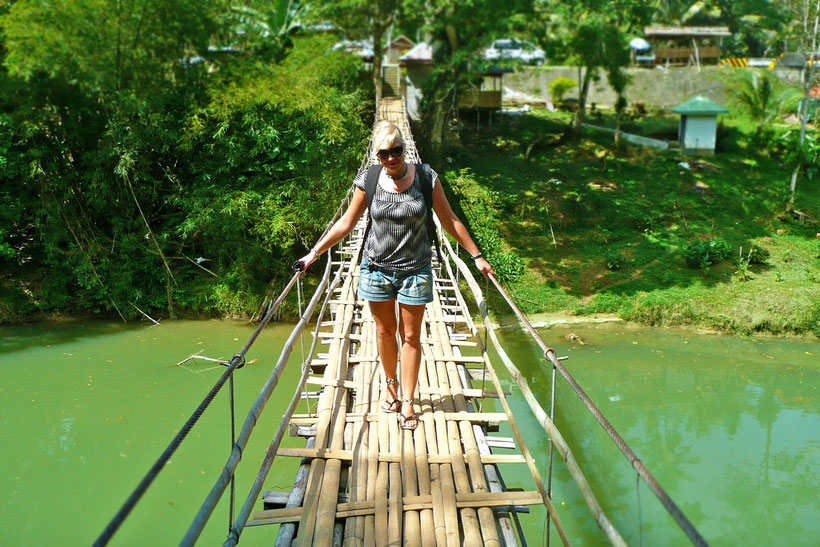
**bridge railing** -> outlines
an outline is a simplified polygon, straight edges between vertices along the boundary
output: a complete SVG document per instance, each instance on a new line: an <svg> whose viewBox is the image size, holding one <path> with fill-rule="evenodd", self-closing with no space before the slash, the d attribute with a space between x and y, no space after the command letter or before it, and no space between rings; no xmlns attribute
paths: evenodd
<svg viewBox="0 0 820 547"><path fill-rule="evenodd" d="M507 370L515 380L530 408L565 462L587 505L599 526L614 545L625 545L624 540L603 512L570 449L550 417L537 400L526 380L504 350L490 321L485 296L470 270L444 235L440 224L436 218L439 238L442 247L447 249L447 260L451 259L469 287L476 301L486 331ZM503 286L494 275L489 275L490 280L542 351L544 356L550 363L553 369L559 372L627 459L638 475L651 490L694 545L707 546L707 542L624 440L563 365L552 348L546 344Z"/></svg>

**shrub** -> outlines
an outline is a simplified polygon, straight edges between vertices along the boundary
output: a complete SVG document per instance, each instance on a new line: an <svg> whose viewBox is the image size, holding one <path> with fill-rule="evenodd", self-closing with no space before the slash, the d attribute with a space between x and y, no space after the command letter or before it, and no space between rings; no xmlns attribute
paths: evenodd
<svg viewBox="0 0 820 547"><path fill-rule="evenodd" d="M700 239L692 241L686 243L683 248L683 255L687 266L694 268L699 268L704 269L729 257L731 253L731 248L727 242L721 238L715 238L710 240Z"/></svg>
<svg viewBox="0 0 820 547"><path fill-rule="evenodd" d="M551 99L556 103L562 102L565 95L572 89L577 86L577 82L569 78L564 77L559 77L549 83L548 90Z"/></svg>
<svg viewBox="0 0 820 547"><path fill-rule="evenodd" d="M472 175L469 169L463 169L449 174L450 187L459 199L459 204L470 226L473 237L476 243L492 266L499 280L506 281L511 281L516 279L524 273L524 263L514 251L507 249L500 232L500 223L499 218L501 214L497 205L498 199L498 194L488 190L479 184Z"/></svg>
<svg viewBox="0 0 820 547"><path fill-rule="evenodd" d="M770 252L766 249L759 246L755 244L753 244L750 251L748 256L748 260L749 264L763 264L767 263L770 256Z"/></svg>
<svg viewBox="0 0 820 547"><path fill-rule="evenodd" d="M625 260L621 253L615 252L610 252L605 255L606 266L608 270L612 271L616 271L621 269L625 262Z"/></svg>

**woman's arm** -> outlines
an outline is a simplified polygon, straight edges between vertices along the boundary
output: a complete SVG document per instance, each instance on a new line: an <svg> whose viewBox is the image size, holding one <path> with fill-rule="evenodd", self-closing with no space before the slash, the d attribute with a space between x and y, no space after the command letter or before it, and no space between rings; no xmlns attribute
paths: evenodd
<svg viewBox="0 0 820 547"><path fill-rule="evenodd" d="M316 244L307 255L298 260L303 261L305 269L327 250L349 234L353 229L365 210L367 205L364 191L357 187L349 206L342 216Z"/></svg>
<svg viewBox="0 0 820 547"><path fill-rule="evenodd" d="M445 231L455 238L462 247L473 256L478 255L480 251L470 236L466 228L459 218L454 213L448 201L444 191L441 179L437 177L437 184L435 184L433 191L433 203L434 209ZM485 277L494 272L492 268L485 258L480 257L475 260L475 264Z"/></svg>

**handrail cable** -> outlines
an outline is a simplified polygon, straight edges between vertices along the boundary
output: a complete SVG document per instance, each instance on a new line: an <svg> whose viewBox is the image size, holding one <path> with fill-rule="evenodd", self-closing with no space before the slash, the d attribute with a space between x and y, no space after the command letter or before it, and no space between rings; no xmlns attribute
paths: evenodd
<svg viewBox="0 0 820 547"><path fill-rule="evenodd" d="M241 458L243 449L266 403L277 384L282 371L290 355L295 338L300 335L313 311L322 291L327 284L331 267L330 252L328 252L328 260L324 275L311 300L285 345L275 367L253 407L251 408L238 438L223 470L182 540L180 545L193 545L203 530L212 512L225 490ZM355 190L355 185L351 184L325 229L320 236L319 240L326 235L337 219L341 217ZM363 173L373 161L372 152L372 137L368 143L367 151L361 163L357 174ZM267 323L280 302L278 298L277 304L269 310L260 326L251 338L254 339L263 325ZM289 291L301 273L295 273L285 290ZM374 127L378 119L378 113L374 119ZM233 534L233 526L229 534L229 539Z"/></svg>
<svg viewBox="0 0 820 547"><path fill-rule="evenodd" d="M94 543L95 547L107 545L110 540L153 482L224 385L233 372L245 365L245 355L283 301L285 297L296 281L298 274L294 274L288 283L240 352L231 359L226 369L211 389L140 482Z"/></svg>
<svg viewBox="0 0 820 547"><path fill-rule="evenodd" d="M509 371L519 382L519 386L537 418L553 441L564 448L569 457L565 459L572 475L599 525L615 545L626 545L620 535L609 522L597 502L563 438L535 400L526 381L520 374L499 343L494 330L488 319L486 304L477 282L461 259L456 254L446 237L441 237L448 258L444 263L452 279L454 277L449 259L452 259L473 293L482 316L487 333L502 360ZM543 488L543 482L539 482L544 504L552 517L564 545L568 542L559 518L555 511L550 498ZM483 354L486 355L487 347L483 343L474 323L470 321L469 325ZM493 367L487 367L497 393L504 393ZM460 305L467 311L467 304L460 292L456 292L456 297ZM471 316L466 312L466 318Z"/></svg>
<svg viewBox="0 0 820 547"><path fill-rule="evenodd" d="M224 385L233 372L245 365L245 356L263 329L270 321L299 277L297 272L291 278L280 294L268 310L240 352L234 356L228 364L226 369L193 413L184 424L121 507L94 543L94 547L101 547L108 544L111 539L153 482ZM325 235L332 225L343 213L345 199L349 198L353 191L353 186L351 185L321 237Z"/></svg>
<svg viewBox="0 0 820 547"><path fill-rule="evenodd" d="M307 355L302 364L302 373L290 403L279 425L266 453L257 476L246 499L231 528L228 537L224 543L225 546L233 546L237 544L240 536L245 527L254 505L263 488L263 484L268 475L290 420L299 402L311 369L311 365L319 339L319 330L329 301L334 291L340 283L344 266L340 266L333 281L325 292L325 297L317 317L313 341Z"/></svg>
<svg viewBox="0 0 820 547"><path fill-rule="evenodd" d="M210 516L228 485L242 456L242 453L259 418L261 413L275 388L287 363L296 341L309 320L327 284L331 267L331 253L328 253L328 260L322 280L314 293L303 314L285 344L274 368L251 409L248 414L227 461L223 468L221 473L179 545L193 545L201 533ZM300 272L294 275L294 279L299 276Z"/></svg>
<svg viewBox="0 0 820 547"><path fill-rule="evenodd" d="M647 485L678 524L693 544L700 546L709 545L706 541L659 483L634 452L592 401L556 356L554 350L547 345L495 276L490 273L490 279L504 298L504 299L544 353L544 355L561 374L606 432ZM518 373L515 377L523 391L526 381ZM466 279L469 272L466 265L459 259L459 269L463 266ZM478 285L471 287L477 299L480 294ZM490 334L495 340L495 334L491 328ZM482 315L487 314L484 308ZM496 348L501 352L499 344ZM560 445L556 442L560 452ZM485 316L485 321L490 321Z"/></svg>

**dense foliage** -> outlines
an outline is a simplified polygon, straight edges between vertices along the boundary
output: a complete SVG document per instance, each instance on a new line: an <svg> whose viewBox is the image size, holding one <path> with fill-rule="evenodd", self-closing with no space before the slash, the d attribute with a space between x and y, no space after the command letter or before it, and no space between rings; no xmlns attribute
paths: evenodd
<svg viewBox="0 0 820 547"><path fill-rule="evenodd" d="M275 50L260 56L258 47L232 45L236 20L224 4L184 1L143 3L63 0L58 8L35 1L19 0L2 16L4 69L0 70L0 245L0 320L51 311L111 311L134 317L137 308L171 315L188 310L236 313L249 311L272 278L288 276L287 265L321 230L347 188L366 141L370 116L356 58L330 51L334 38L317 35L279 37Z"/></svg>

